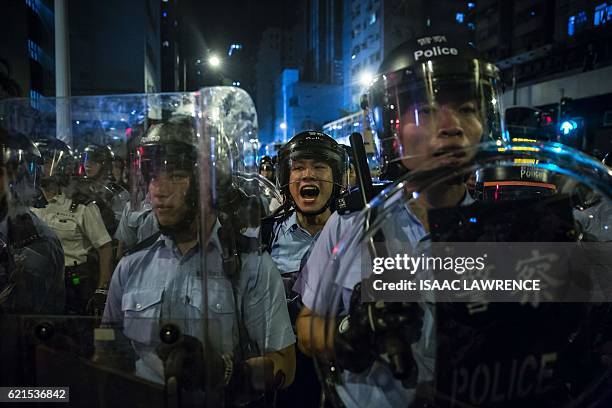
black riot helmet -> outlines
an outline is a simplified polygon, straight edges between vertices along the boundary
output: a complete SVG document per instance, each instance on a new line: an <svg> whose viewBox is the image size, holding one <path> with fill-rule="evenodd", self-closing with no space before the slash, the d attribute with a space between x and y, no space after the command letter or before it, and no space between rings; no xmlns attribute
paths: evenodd
<svg viewBox="0 0 612 408"><path fill-rule="evenodd" d="M432 129L437 120L436 132L440 129L440 118L435 115L448 111L444 108L451 105L456 114L466 116L471 115L479 121L480 140L501 139L503 134L498 88L499 70L492 64L482 61L471 46L444 35L432 35L407 41L392 51L381 64L378 74L369 88L369 103L375 128L382 145L383 178L394 179L413 166L409 160L423 153L415 149L416 140L404 135L411 130L420 130L422 139L425 129ZM457 131L456 126L447 130L451 133Z"/></svg>
<svg viewBox="0 0 612 408"><path fill-rule="evenodd" d="M285 202L293 205L293 200L289 191L289 184L291 169L291 162L295 160L301 160L310 159L319 160L327 163L332 169L334 189L331 196L327 203L315 214L306 214L309 215L317 215L324 212L330 206L333 212L335 206L335 202L340 192L344 189L345 175L348 164L347 156L345 150L331 137L324 133L316 131L305 131L296 135L283 146L278 153L278 165L277 186L285 198ZM297 207L296 210L301 211Z"/></svg>
<svg viewBox="0 0 612 408"><path fill-rule="evenodd" d="M274 164L273 159L269 156L263 156L260 161L259 166L259 172L261 175L262 171L265 171L270 172L271 176L267 178L274 183L274 176L275 178L274 169Z"/></svg>
<svg viewBox="0 0 612 408"><path fill-rule="evenodd" d="M144 181L148 184L161 173L171 173L178 170L187 171L190 175L190 182L189 189L185 198L189 210L187 214L178 224L170 226L160 224L160 230L167 235L172 235L176 232L187 228L192 224L198 212L197 157L197 136L194 118L186 115L177 115L164 122L152 125L141 139L138 151L138 161Z"/></svg>
<svg viewBox="0 0 612 408"><path fill-rule="evenodd" d="M44 166L44 172L43 177L69 176L72 175L74 164L74 158L73 153L69 146L64 142L55 138L49 139L37 139L34 143L40 152Z"/></svg>
<svg viewBox="0 0 612 408"><path fill-rule="evenodd" d="M86 146L83 152L83 165L85 166L85 170L88 177L93 177L97 179L110 177L112 173L112 162L114 158L114 154L109 146L104 146L95 144L91 144ZM95 175L91 176L87 170L89 161L100 164L101 168Z"/></svg>
<svg viewBox="0 0 612 408"><path fill-rule="evenodd" d="M0 186L1 192L2 207L5 208L7 193L11 193L10 198L19 201L20 204L30 205L35 195L35 191L39 171L38 169L41 162L41 156L37 147L24 134L12 132L0 127L0 147L1 151L0 160L0 164L3 168L2 186Z"/></svg>

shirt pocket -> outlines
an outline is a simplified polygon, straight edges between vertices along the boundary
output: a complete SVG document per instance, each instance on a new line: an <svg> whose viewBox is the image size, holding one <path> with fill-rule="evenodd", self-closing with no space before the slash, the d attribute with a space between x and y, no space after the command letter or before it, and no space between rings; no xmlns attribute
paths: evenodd
<svg viewBox="0 0 612 408"><path fill-rule="evenodd" d="M164 291L160 288L158 289L143 289L131 291L124 294L122 298L122 311L124 315L124 325L123 330L125 335L131 340L145 344L149 344L157 341L159 334L159 322L161 311L161 304Z"/></svg>
<svg viewBox="0 0 612 408"><path fill-rule="evenodd" d="M60 218L48 222L49 227L55 232L60 240L64 245L67 243L73 244L81 241L81 236L78 224L77 224L76 220L69 218Z"/></svg>
<svg viewBox="0 0 612 408"><path fill-rule="evenodd" d="M209 278L207 283L208 297L207 302L208 314L208 324L209 338L212 342L214 347L221 352L232 352L237 339L236 323L237 313L231 283L225 279ZM204 303L204 296L201 285L196 285L192 287L190 301L195 313L202 318L204 313L203 307ZM241 296L238 292L236 296Z"/></svg>

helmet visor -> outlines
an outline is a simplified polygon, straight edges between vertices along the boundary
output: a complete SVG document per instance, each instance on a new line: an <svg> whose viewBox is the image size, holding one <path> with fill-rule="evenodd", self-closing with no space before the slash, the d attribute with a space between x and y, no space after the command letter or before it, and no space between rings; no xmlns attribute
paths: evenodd
<svg viewBox="0 0 612 408"><path fill-rule="evenodd" d="M481 65L476 59L460 67L428 61L409 70L403 70L379 77L373 86L372 92L375 108L374 117L379 134L384 145L392 152L391 161L401 162L405 168L412 170L430 165L430 158L447 155L449 159L441 162L450 165L460 163L471 158L456 151L474 146L487 139L501 139L501 112L497 89L497 70L489 64Z"/></svg>

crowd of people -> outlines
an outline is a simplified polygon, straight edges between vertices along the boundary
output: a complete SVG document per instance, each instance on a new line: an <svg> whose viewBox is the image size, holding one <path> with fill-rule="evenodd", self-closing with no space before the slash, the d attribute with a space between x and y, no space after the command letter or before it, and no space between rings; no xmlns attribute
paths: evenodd
<svg viewBox="0 0 612 408"><path fill-rule="evenodd" d="M258 175L239 172L235 160L239 152L230 141L225 147L220 126L211 138L194 115L176 114L147 126L131 156L119 160L108 146L88 145L78 160L68 145L54 137L30 141L27 135L1 128L0 234L1 238L0 307L5 314L92 316L84 329L96 334L78 337L93 347L77 356L179 392L181 405L192 406L212 397L231 405L266 403L294 407L347 406L406 406L414 404L489 406L493 403L523 401L545 407L574 402L590 388L610 359L610 311L604 307L564 306L551 314L566 313L564 325L536 319L511 320L514 329L529 320L533 339L554 333L556 340L533 351L529 342L499 343L512 332L499 325L499 316L525 315L527 306L493 309L485 324L443 320L456 315L430 298L388 306L380 302L362 302L362 290L369 278L362 245L370 239L387 244L387 252L428 253L439 235L458 236L458 224L440 225L440 210L470 212L483 201L491 205L522 199L544 200L564 195L582 198L578 206L573 200L572 224L563 236L609 243L611 212L606 188L612 174L605 166L581 157L579 182L571 185L553 175L551 166L518 177L496 163L493 179L475 166L480 144L488 141L498 154L503 136L497 68L479 58L471 48L441 36L429 36L401 45L386 58L370 90L370 108L384 153L383 178L405 180L383 198L339 212L340 202L367 186L355 187L356 161L351 149L316 129L297 133L272 157L261 157ZM496 395L467 374L451 387L443 374L466 354L475 360L479 350L488 362L520 357L521 353L558 353L563 364L541 367L527 382L548 381L547 385ZM487 345L445 353L445 329L465 337L464 326L470 326L469 340L486 338L497 347L498 355ZM513 374L500 374L503 384L514 382ZM435 45L449 52L436 54L429 49ZM519 157L524 163L530 150L522 149ZM596 314L600 320L590 326L586 322Z"/></svg>

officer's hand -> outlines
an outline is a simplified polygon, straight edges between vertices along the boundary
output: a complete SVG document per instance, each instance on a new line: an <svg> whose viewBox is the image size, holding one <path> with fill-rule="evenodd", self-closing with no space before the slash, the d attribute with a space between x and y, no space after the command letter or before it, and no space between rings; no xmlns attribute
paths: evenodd
<svg viewBox="0 0 612 408"><path fill-rule="evenodd" d="M88 302L86 308L88 314L95 316L102 316L104 312L105 307L108 294L108 287L101 287L96 289L93 295Z"/></svg>
<svg viewBox="0 0 612 408"><path fill-rule="evenodd" d="M220 384L225 380L226 362L221 355L215 352L208 346L207 351L208 368L205 363L204 348L200 340L192 336L181 334L178 332L178 328L169 328L176 331L173 339L167 336L168 326L162 329L162 342L156 347L156 352L164 364L164 374L166 381L173 377L177 380L180 387L188 390L203 389L207 381L212 386L216 386Z"/></svg>
<svg viewBox="0 0 612 408"><path fill-rule="evenodd" d="M340 323L334 344L335 352L339 364L348 371L361 372L369 368L375 359L384 354L388 355L392 371L397 378L404 379L415 376L415 366L410 345L418 340L421 336L423 317L423 311L417 303L371 302L361 302L361 283L355 286L351 297L348 314Z"/></svg>

